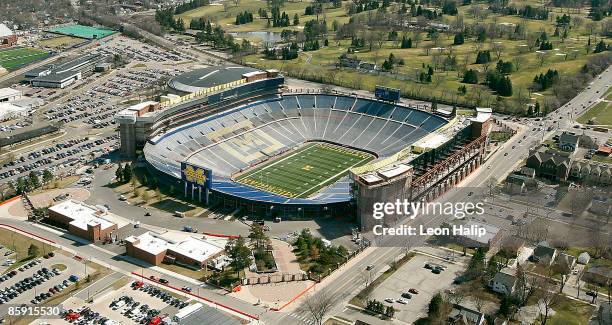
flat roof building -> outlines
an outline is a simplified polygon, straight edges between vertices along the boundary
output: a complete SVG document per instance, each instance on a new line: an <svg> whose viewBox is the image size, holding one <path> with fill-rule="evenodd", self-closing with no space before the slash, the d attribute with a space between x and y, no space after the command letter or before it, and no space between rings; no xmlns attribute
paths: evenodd
<svg viewBox="0 0 612 325"><path fill-rule="evenodd" d="M0 88L0 102L4 102L17 100L21 98L23 94L21 91L11 88Z"/></svg>
<svg viewBox="0 0 612 325"><path fill-rule="evenodd" d="M219 256L223 253L224 248L205 239L192 236L188 236L181 240L176 241L161 234L150 231L138 236L130 236L125 239L126 243L126 250L128 255L142 260L154 265L159 265L165 260L171 262L177 262L183 264L200 268L204 267L208 261Z"/></svg>
<svg viewBox="0 0 612 325"><path fill-rule="evenodd" d="M105 62L106 58L104 55L95 53L93 54L87 54L59 64L46 65L42 67L31 70L25 73L25 77L33 86L51 88L64 88L92 73L98 64Z"/></svg>
<svg viewBox="0 0 612 325"><path fill-rule="evenodd" d="M70 199L57 204L49 208L49 219L53 222L67 229L69 233L94 242L103 240L110 236L112 232L118 229L118 225L108 218L108 211L91 206L81 202Z"/></svg>

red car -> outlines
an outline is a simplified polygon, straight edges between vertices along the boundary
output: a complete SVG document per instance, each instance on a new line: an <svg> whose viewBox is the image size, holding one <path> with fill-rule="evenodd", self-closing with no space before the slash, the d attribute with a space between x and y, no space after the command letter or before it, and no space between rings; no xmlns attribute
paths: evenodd
<svg viewBox="0 0 612 325"><path fill-rule="evenodd" d="M419 291L416 289L412 288L411 287L408 291L413 294L419 294Z"/></svg>

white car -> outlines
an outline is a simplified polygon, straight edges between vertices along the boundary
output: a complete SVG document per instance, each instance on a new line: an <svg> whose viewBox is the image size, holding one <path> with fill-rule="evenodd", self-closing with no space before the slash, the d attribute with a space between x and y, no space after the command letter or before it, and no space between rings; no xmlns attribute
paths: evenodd
<svg viewBox="0 0 612 325"><path fill-rule="evenodd" d="M385 301L389 303L392 303L396 301L392 298L386 298Z"/></svg>
<svg viewBox="0 0 612 325"><path fill-rule="evenodd" d="M408 302L408 301L402 298L400 298L395 301L401 304L407 304Z"/></svg>

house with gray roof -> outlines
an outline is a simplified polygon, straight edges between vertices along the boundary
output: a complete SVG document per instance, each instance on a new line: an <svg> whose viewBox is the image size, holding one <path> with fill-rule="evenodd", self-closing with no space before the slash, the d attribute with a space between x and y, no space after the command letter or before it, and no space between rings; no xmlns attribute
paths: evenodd
<svg viewBox="0 0 612 325"><path fill-rule="evenodd" d="M489 280L489 287L495 292L509 295L513 294L516 288L517 281L516 274L516 269L506 267L497 272L493 279Z"/></svg>
<svg viewBox="0 0 612 325"><path fill-rule="evenodd" d="M558 145L558 146L561 150L570 152L574 152L579 145L579 136L572 132L564 132L559 136Z"/></svg>
<svg viewBox="0 0 612 325"><path fill-rule="evenodd" d="M485 320L485 315L482 313L472 309L462 306L463 305L454 304L452 309L448 317L449 324L455 324L476 325L480 325L484 324Z"/></svg>
<svg viewBox="0 0 612 325"><path fill-rule="evenodd" d="M526 162L526 166L535 170L537 176L557 180L566 180L568 177L571 165L571 159L568 157L554 151L539 149L531 152Z"/></svg>
<svg viewBox="0 0 612 325"><path fill-rule="evenodd" d="M541 241L537 246L534 251L532 257L531 255L531 260L534 262L545 265L551 265L556 258L558 253L556 249L550 246L546 241Z"/></svg>

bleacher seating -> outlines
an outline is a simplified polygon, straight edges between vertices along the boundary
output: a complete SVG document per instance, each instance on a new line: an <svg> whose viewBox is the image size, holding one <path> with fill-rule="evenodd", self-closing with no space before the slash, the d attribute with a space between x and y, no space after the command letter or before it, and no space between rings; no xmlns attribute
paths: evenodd
<svg viewBox="0 0 612 325"><path fill-rule="evenodd" d="M298 146L306 141L323 140L375 152L381 158L389 156L410 145L429 133L434 131L447 122L442 118L425 112L387 103L352 97L328 95L286 95L279 99L269 100L251 103L240 108L223 112L168 131L153 142L147 143L144 149L146 160L157 169L172 176L180 178L180 163L186 160L191 163L212 169L218 186L231 187L231 175L279 153ZM324 196L330 193L347 193L346 189L336 184L330 187L331 191L318 194Z"/></svg>

